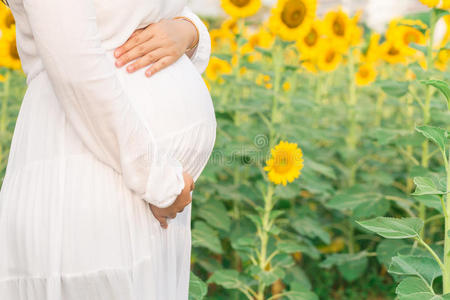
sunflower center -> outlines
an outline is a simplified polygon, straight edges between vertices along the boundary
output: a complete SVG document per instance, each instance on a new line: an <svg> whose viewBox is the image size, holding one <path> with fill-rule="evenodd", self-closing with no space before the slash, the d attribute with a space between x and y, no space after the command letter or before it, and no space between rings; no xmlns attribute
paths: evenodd
<svg viewBox="0 0 450 300"><path fill-rule="evenodd" d="M360 69L359 73L362 78L367 78L369 75L369 71L365 68L361 68L363 69Z"/></svg>
<svg viewBox="0 0 450 300"><path fill-rule="evenodd" d="M14 23L15 25L15 20L12 14L8 14L4 20L4 23L7 28L10 28Z"/></svg>
<svg viewBox="0 0 450 300"><path fill-rule="evenodd" d="M279 152L275 158L274 159L274 165L273 165L276 172L281 174L289 172L291 170L293 163L293 158L291 154L290 156L290 153L283 151L284 152Z"/></svg>
<svg viewBox="0 0 450 300"><path fill-rule="evenodd" d="M20 59L17 49L15 40L14 42L10 43L10 47L9 51L10 49L10 54L12 58L17 59L17 60Z"/></svg>
<svg viewBox="0 0 450 300"><path fill-rule="evenodd" d="M336 56L336 55L335 51L331 50L327 52L325 56L325 62L327 63L331 63L334 59Z"/></svg>
<svg viewBox="0 0 450 300"><path fill-rule="evenodd" d="M395 56L399 54L400 53L398 49L393 46L391 46L388 51L388 55L393 56Z"/></svg>
<svg viewBox="0 0 450 300"><path fill-rule="evenodd" d="M313 46L317 43L318 39L318 35L317 31L313 28L309 32L304 39L304 41L309 47Z"/></svg>
<svg viewBox="0 0 450 300"><path fill-rule="evenodd" d="M344 36L345 34L345 22L343 18L339 16L335 18L332 25L332 29L335 35L340 36Z"/></svg>
<svg viewBox="0 0 450 300"><path fill-rule="evenodd" d="M230 2L234 5L238 7L244 7L248 5L251 1L252 0L230 0Z"/></svg>
<svg viewBox="0 0 450 300"><path fill-rule="evenodd" d="M409 32L405 34L404 39L405 44L409 44L414 42L414 43L418 42L419 38L418 40L418 35L416 33L412 32Z"/></svg>
<svg viewBox="0 0 450 300"><path fill-rule="evenodd" d="M295 28L302 24L305 18L307 10L306 6L303 1L295 0L288 0L285 5L283 9L281 14L281 18L283 22L287 27L291 28Z"/></svg>

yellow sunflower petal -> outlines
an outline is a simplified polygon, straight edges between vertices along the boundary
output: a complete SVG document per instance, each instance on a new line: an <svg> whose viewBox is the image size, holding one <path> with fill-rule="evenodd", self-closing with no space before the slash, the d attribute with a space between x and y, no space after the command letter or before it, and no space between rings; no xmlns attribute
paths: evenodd
<svg viewBox="0 0 450 300"><path fill-rule="evenodd" d="M261 6L261 0L221 0L221 5L225 12L231 16L237 18L242 18L251 16L257 13Z"/></svg>

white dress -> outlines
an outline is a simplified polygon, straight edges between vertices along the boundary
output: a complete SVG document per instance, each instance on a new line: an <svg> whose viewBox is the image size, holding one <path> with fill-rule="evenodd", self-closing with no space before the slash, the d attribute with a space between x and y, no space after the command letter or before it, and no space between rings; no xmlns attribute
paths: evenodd
<svg viewBox="0 0 450 300"><path fill-rule="evenodd" d="M183 300L188 298L191 243L190 219L191 204L169 222L168 229L162 229L150 210L148 202L160 207L170 206L184 186L182 171L187 170L196 181L212 153L216 134L216 121L210 94L201 76L207 65L210 54L210 38L206 27L186 5L186 0L8 0L16 21L18 50L27 78L28 86L16 124L5 178L0 194L0 300ZM113 50L125 42L134 30L165 18L171 18L181 14L193 19L200 31L200 44L191 60L185 54L176 62L149 78L144 75L146 68L131 74L114 66Z"/></svg>

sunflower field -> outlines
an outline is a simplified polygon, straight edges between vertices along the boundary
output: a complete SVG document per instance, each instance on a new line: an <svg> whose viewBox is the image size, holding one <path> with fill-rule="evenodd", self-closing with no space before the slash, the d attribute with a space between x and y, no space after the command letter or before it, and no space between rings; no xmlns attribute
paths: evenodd
<svg viewBox="0 0 450 300"><path fill-rule="evenodd" d="M220 0L228 19L208 19L213 52L204 77L214 101L218 125L215 149L203 174L196 185L192 214L192 263L190 299L314 300L319 299L380 299L427 300L450 299L450 71L450 0L419 0L429 8L423 12L391 20L384 32L374 32L363 23L361 11L351 16L339 7L318 17L316 0L278 0L265 20L256 17L262 8L261 0ZM25 82L15 44L14 22L6 7L0 9L0 58L0 162L3 176L15 120L25 88ZM447 24L447 34L438 40L434 32L439 21Z"/></svg>

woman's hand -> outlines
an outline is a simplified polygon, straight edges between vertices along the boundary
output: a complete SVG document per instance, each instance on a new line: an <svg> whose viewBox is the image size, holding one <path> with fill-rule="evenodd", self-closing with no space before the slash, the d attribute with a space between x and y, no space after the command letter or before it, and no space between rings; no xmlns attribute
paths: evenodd
<svg viewBox="0 0 450 300"><path fill-rule="evenodd" d="M127 71L131 73L150 64L154 64L145 72L148 77L178 60L195 41L197 38L197 31L192 23L180 19L170 19L148 25L146 28L136 30L126 42L115 50L114 54L116 58L116 66L121 67L134 59L138 59L127 67Z"/></svg>
<svg viewBox="0 0 450 300"><path fill-rule="evenodd" d="M183 211L186 206L192 202L191 193L195 186L193 179L188 173L184 172L183 174L185 186L180 195L176 199L174 203L170 206L165 208L160 208L151 204L149 204L152 212L156 219L159 221L162 228L167 228L168 226L167 222L167 218L175 218L178 213Z"/></svg>

